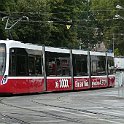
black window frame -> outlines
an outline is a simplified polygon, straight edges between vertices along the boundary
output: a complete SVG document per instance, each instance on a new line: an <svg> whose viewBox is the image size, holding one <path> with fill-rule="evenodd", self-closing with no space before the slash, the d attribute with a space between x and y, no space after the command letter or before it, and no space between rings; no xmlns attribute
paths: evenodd
<svg viewBox="0 0 124 124"><path fill-rule="evenodd" d="M114 59L114 57L107 56L107 67L108 75L115 74Z"/></svg>
<svg viewBox="0 0 124 124"><path fill-rule="evenodd" d="M70 53L64 53L50 52L46 51L45 56L46 54L45 58L46 56L45 61L46 59L46 75L51 77L54 76L60 77L61 76L71 76L71 67L70 60L71 62L70 57Z"/></svg>
<svg viewBox="0 0 124 124"><path fill-rule="evenodd" d="M91 76L99 76L102 75L100 76L105 75L107 74L106 71L106 56L101 56L91 55Z"/></svg>
<svg viewBox="0 0 124 124"><path fill-rule="evenodd" d="M42 51L38 50L34 50L22 48L11 48L10 51L10 55L9 70L9 75L12 76L43 76L43 56ZM41 73L40 71L38 74L38 68L36 71L37 66L36 68L37 64L36 66L36 59L37 57L41 58L40 65L39 63ZM32 66L30 62L29 63L30 57L32 57L34 59L33 72L32 74L31 71L30 66ZM21 69L19 69L22 65L24 67L25 73L21 73L19 70ZM19 60L18 62L18 57L23 57ZM26 61L23 61L25 57ZM13 61L13 57L15 58ZM25 65L25 66L23 65L24 63Z"/></svg>
<svg viewBox="0 0 124 124"><path fill-rule="evenodd" d="M74 76L88 76L88 55L77 54L73 54L73 70Z"/></svg>

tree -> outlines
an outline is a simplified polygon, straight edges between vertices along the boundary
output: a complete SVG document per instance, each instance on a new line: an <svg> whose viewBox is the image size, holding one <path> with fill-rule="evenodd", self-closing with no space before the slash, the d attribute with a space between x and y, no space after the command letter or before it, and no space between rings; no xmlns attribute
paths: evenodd
<svg viewBox="0 0 124 124"><path fill-rule="evenodd" d="M4 22L2 22L2 18L8 14L5 13L6 9L7 0L2 0L0 4L0 21L1 19L0 24L0 39L5 39L6 37L4 26Z"/></svg>
<svg viewBox="0 0 124 124"><path fill-rule="evenodd" d="M29 42L33 43L44 44L48 45L48 39L50 34L50 30L51 26L49 22L48 21L50 16L49 11L50 8L49 7L48 2L50 1L44 0L17 0L17 4L16 2L18 9L17 7L18 14L17 12L17 17L27 16L29 18L29 22L22 21L18 27L16 29L17 37L18 35L17 39L22 40L24 42Z"/></svg>
<svg viewBox="0 0 124 124"><path fill-rule="evenodd" d="M97 43L97 36L96 38L95 34L97 27L97 23L95 19L94 13L91 10L91 1L85 0L81 0L83 1L80 1L79 5L81 6L79 7L80 9L78 13L78 20L79 20L77 24L78 30L78 38L82 45L84 45L81 47L88 48L92 49L92 47L95 46L93 45Z"/></svg>
<svg viewBox="0 0 124 124"><path fill-rule="evenodd" d="M124 48L123 50L124 42L124 9L117 9L116 10L116 14L118 14L123 18L119 18L115 20L116 28L115 41L114 39L115 43L115 48L118 49L119 54L124 56ZM119 1L115 4L118 5L122 6L122 8L124 7L124 1L122 0L117 0Z"/></svg>
<svg viewBox="0 0 124 124"><path fill-rule="evenodd" d="M124 56L124 49L121 47L124 46L124 35L119 34L123 34L124 26L124 20L120 19L113 20L115 14L119 14L124 17L123 11L115 9L116 4L124 5L124 0L105 0L107 1L101 0L8 0L3 0L0 4L0 17L9 16L11 21L11 25L15 21L23 16L29 17L29 21L22 19L11 31L14 40L20 40L26 42L35 43L58 47L79 48L81 43L85 48L92 47L99 42L104 42L109 50L112 48L113 40L115 44L115 48L118 48L118 53ZM5 39L6 35L4 28L5 22L0 22L0 39ZM66 25L67 27L68 24L71 28L67 29Z"/></svg>
<svg viewBox="0 0 124 124"><path fill-rule="evenodd" d="M51 31L51 35L50 40L52 40L55 46L63 47L67 47L72 48L76 47L77 43L77 31L75 26L74 23L75 14L74 13L75 6L74 2L76 1L72 0L73 1L66 0L51 0L51 11L52 15L51 20L53 20L53 30ZM67 29L66 25L71 25L69 29Z"/></svg>
<svg viewBox="0 0 124 124"><path fill-rule="evenodd" d="M122 47L124 44L123 39L124 41L123 37L124 38L122 34L123 34L123 29L124 31L123 24L124 26L124 21L116 19L115 20L115 16L118 12L119 13L123 16L124 15L122 10L120 11L116 9L116 5L120 4L121 2L121 5L124 5L124 1L122 0L110 0L112 1L108 0L104 1L105 0L92 0L92 10L94 11L96 18L98 21L101 27L101 30L103 34L103 40L106 45L106 46L108 49L112 49L113 45L113 43L114 41L115 51L119 50L117 51L119 52L115 52L115 54L117 53L121 53L119 54L124 55L124 51Z"/></svg>

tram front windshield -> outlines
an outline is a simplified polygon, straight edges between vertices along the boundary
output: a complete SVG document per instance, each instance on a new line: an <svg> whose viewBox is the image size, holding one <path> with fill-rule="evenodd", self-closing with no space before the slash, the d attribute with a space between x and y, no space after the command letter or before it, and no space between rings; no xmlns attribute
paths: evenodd
<svg viewBox="0 0 124 124"><path fill-rule="evenodd" d="M3 75L5 70L5 50L6 52L5 48L5 44L0 44L0 75Z"/></svg>

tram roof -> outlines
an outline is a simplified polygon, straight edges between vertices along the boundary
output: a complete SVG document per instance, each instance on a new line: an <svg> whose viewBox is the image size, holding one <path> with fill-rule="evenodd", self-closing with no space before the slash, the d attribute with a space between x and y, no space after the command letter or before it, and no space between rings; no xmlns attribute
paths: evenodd
<svg viewBox="0 0 124 124"><path fill-rule="evenodd" d="M106 56L106 53L104 52L100 52L90 51L90 55L101 56Z"/></svg>
<svg viewBox="0 0 124 124"><path fill-rule="evenodd" d="M0 43L5 43L6 44L8 48L22 48L31 49L38 50L42 50L42 45L40 46L34 44L28 43L23 43L19 41L12 40L6 39L8 40L0 40ZM69 49L61 48L57 48L53 47L45 46L45 51L53 52L62 53L70 53L70 50Z"/></svg>
<svg viewBox="0 0 124 124"><path fill-rule="evenodd" d="M73 49L72 52L72 54L79 54L88 55L88 51L78 50Z"/></svg>
<svg viewBox="0 0 124 124"><path fill-rule="evenodd" d="M36 44L27 43L23 43L19 41L12 40L6 39L8 40L0 40L0 43L5 43L6 44L8 48L23 48L37 50L42 50L42 46L34 45ZM57 48L48 46L45 46L45 51L51 52L62 53L70 53L70 49L61 48ZM82 54L87 55L88 53L88 51L79 50L73 49L72 50L72 54ZM105 56L106 54L105 52L100 52L90 51L90 55ZM107 56L114 57L114 54L112 53L107 53L107 55Z"/></svg>
<svg viewBox="0 0 124 124"><path fill-rule="evenodd" d="M62 53L70 53L70 50L69 49L61 48L50 47L46 46L45 49L45 51L51 52Z"/></svg>
<svg viewBox="0 0 124 124"><path fill-rule="evenodd" d="M42 46L40 46L28 43L23 43L19 41L9 40L0 40L0 43L5 43L6 44L8 48L22 48L31 49L38 50L42 50Z"/></svg>

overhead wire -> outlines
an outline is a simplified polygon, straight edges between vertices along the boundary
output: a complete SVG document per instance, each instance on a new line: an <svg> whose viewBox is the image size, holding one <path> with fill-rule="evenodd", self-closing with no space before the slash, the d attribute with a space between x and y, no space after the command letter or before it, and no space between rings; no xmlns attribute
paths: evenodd
<svg viewBox="0 0 124 124"><path fill-rule="evenodd" d="M9 11L0 11L0 13L13 14L39 14L43 15L54 14L65 14L69 13L67 14L76 13L87 13L87 11L85 10L81 11L70 12L64 11L60 12L62 11L56 12L49 12L35 11L37 12L33 11L29 11L25 12L19 11L21 12ZM98 10L93 9L95 10L91 9L90 8L89 12L105 12L118 11L116 9L112 9L100 10L96 9ZM118 10L120 11L124 11L124 10Z"/></svg>
<svg viewBox="0 0 124 124"><path fill-rule="evenodd" d="M9 17L9 15L14 17L13 13L14 14L16 14L21 15L19 14L23 15L21 14L26 15L28 16L29 14L31 18L33 17L37 17L37 15L46 15L61 14L71 14L74 12L66 12L68 11L62 12L43 12L39 11L38 13L38 11L34 12L30 11L25 12L21 12L9 11L11 12L5 11L0 11L0 14L8 15ZM49 24L54 23L60 23L58 24L64 23L68 23L68 20L60 20L62 19L58 20L60 19L56 20L51 20L53 19L47 20L35 20L29 19L29 22L32 23L51 23ZM103 19L97 19L93 20L87 19L89 20L85 19L75 19L77 20L72 20L72 24L74 22L83 22L90 21L88 22L93 21L99 21L103 20ZM89 12L94 12L92 13L99 14L100 12L104 12L117 11L115 10L110 9L102 10L94 10L90 9ZM87 13L87 11L77 11L74 13L82 13L80 14L84 13ZM10 4L5 4L9 6L10 5L15 5L15 3L8 3ZM109 21L114 19L104 19L104 20L105 21ZM76 7L76 3L74 0L75 3L74 3ZM25 22L24 20L20 22ZM2 5L4 4L0 4L0 6ZM123 11L124 11L124 10L120 10Z"/></svg>

